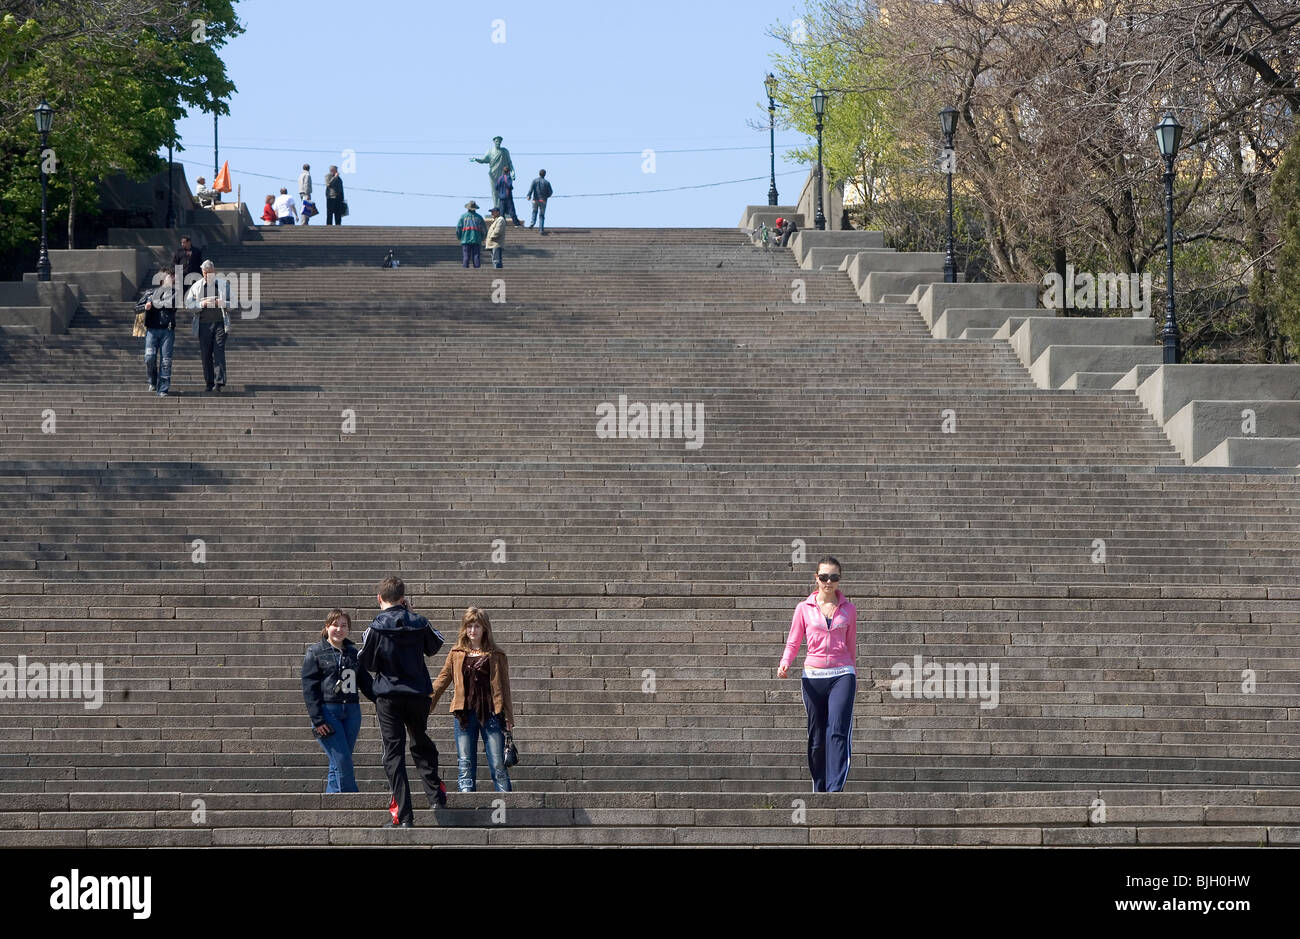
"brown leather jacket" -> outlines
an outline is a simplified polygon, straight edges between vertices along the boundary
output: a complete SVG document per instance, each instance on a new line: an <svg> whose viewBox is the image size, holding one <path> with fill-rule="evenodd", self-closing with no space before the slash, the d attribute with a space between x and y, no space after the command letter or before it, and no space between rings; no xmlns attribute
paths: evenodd
<svg viewBox="0 0 1300 939"><path fill-rule="evenodd" d="M449 710L454 712L465 708L465 696L461 676L466 652L452 648L447 655L443 666L433 684L431 709L436 706L446 688L454 682L455 688ZM491 683L494 713L504 713L507 723L514 725L506 654L498 649L491 654Z"/></svg>

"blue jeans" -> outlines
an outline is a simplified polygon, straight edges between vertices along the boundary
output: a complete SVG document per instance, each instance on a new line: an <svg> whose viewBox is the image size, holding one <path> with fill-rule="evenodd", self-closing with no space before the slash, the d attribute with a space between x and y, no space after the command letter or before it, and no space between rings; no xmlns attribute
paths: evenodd
<svg viewBox="0 0 1300 939"><path fill-rule="evenodd" d="M491 249L491 255L494 267L499 268L503 268L502 253L502 247L495 247Z"/></svg>
<svg viewBox="0 0 1300 939"><path fill-rule="evenodd" d="M175 335L173 329L151 328L146 330L144 355L149 385L155 385L158 392L169 392Z"/></svg>
<svg viewBox="0 0 1300 939"><path fill-rule="evenodd" d="M533 227L536 223L540 230L544 230L544 226L546 206L546 201L534 201L531 221L529 227Z"/></svg>
<svg viewBox="0 0 1300 939"><path fill-rule="evenodd" d="M458 788L462 793L475 791L476 783L478 738L482 737L496 791L512 791L511 783L504 763L504 725L502 715L493 715L481 726L476 713L468 712L466 727L462 729L458 716L453 715L453 726L458 762Z"/></svg>
<svg viewBox="0 0 1300 939"><path fill-rule="evenodd" d="M325 720L335 732L325 737L316 738L329 757L326 793L358 792L352 756L361 725L361 711L359 703L345 704L323 704Z"/></svg>
<svg viewBox="0 0 1300 939"><path fill-rule="evenodd" d="M474 268L480 267L481 249L481 244L462 244L462 251L463 267L467 268L471 266L471 260Z"/></svg>

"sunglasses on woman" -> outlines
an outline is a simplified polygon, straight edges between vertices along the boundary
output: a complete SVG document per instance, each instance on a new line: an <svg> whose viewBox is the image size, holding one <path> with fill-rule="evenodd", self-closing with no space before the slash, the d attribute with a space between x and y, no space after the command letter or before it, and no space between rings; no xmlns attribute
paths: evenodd
<svg viewBox="0 0 1300 939"><path fill-rule="evenodd" d="M832 582L840 582L840 573L831 574L819 573L816 578L823 583Z"/></svg>

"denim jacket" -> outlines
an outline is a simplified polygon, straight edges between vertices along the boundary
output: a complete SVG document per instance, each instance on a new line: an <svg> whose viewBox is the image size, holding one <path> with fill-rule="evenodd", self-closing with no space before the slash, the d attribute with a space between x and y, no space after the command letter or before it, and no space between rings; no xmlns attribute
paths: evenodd
<svg viewBox="0 0 1300 939"><path fill-rule="evenodd" d="M326 722L323 708L324 704L347 704L359 702L358 691L373 702L374 698L371 675L358 666L358 646L345 638L342 651L335 649L325 637L307 649L302 666L302 691L313 728ZM350 670L355 677L354 689L351 693L334 690L344 670Z"/></svg>

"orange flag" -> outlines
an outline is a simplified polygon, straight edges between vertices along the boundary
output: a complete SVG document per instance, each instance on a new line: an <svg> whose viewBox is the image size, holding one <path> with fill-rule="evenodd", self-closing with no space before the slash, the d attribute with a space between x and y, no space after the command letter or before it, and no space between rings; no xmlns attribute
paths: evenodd
<svg viewBox="0 0 1300 939"><path fill-rule="evenodd" d="M225 161L221 170L215 178L213 184L213 189L219 192L230 193L232 189L230 178L228 161Z"/></svg>

